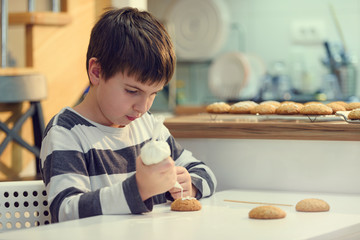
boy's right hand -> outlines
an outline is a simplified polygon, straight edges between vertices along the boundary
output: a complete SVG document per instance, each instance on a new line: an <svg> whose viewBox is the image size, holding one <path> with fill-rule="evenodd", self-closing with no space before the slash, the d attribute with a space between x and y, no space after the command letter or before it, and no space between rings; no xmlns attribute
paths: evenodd
<svg viewBox="0 0 360 240"><path fill-rule="evenodd" d="M173 159L169 157L160 162L156 164L149 165L145 165L139 156L136 161L136 179L140 195L143 201L155 195L163 193L171 189L175 184L177 180L176 170L175 165Z"/></svg>

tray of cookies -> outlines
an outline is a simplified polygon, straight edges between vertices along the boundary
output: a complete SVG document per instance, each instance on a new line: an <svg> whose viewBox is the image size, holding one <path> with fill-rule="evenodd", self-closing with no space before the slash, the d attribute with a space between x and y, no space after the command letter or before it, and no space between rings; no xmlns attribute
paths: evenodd
<svg viewBox="0 0 360 240"><path fill-rule="evenodd" d="M217 102L210 104L206 107L206 110L209 115L211 120L220 121L264 121L268 120L291 121L319 122L330 121L342 121L346 120L340 115L335 113L350 110L358 105L360 108L360 103L353 103L349 104L341 101L331 102L326 104L314 101L305 103L300 103L289 101L279 102L270 100L259 103L251 101L241 101L233 104L229 104L224 102Z"/></svg>

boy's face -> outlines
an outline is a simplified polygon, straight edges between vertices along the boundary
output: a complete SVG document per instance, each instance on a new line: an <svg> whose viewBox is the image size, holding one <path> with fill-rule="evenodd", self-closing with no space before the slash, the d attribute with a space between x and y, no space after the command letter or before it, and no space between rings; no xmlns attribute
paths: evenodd
<svg viewBox="0 0 360 240"><path fill-rule="evenodd" d="M97 107L97 117L100 124L115 127L121 127L130 123L141 116L149 110L152 105L157 93L163 89L164 85L163 83L148 85L138 82L135 77L130 77L122 73L117 73L106 81L100 77L98 84L95 86Z"/></svg>

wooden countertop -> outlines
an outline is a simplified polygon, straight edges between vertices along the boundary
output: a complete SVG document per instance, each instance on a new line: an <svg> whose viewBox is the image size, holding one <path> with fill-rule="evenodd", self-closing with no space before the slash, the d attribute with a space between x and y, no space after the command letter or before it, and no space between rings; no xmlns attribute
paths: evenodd
<svg viewBox="0 0 360 240"><path fill-rule="evenodd" d="M199 114L184 116L177 116L166 119L165 124L175 138L218 138L241 139L280 139L303 140L321 140L360 141L360 124L348 123L339 116L321 116L317 117L300 115L296 116L262 115L264 116L225 114L212 114L203 113Z"/></svg>

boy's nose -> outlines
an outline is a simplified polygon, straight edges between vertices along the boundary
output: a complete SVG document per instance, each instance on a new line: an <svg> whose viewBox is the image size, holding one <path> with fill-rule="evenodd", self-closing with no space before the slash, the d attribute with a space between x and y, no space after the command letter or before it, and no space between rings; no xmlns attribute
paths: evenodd
<svg viewBox="0 0 360 240"><path fill-rule="evenodd" d="M149 107L149 99L147 98L142 98L141 100L137 102L134 106L134 110L139 113L142 114L148 111Z"/></svg>

